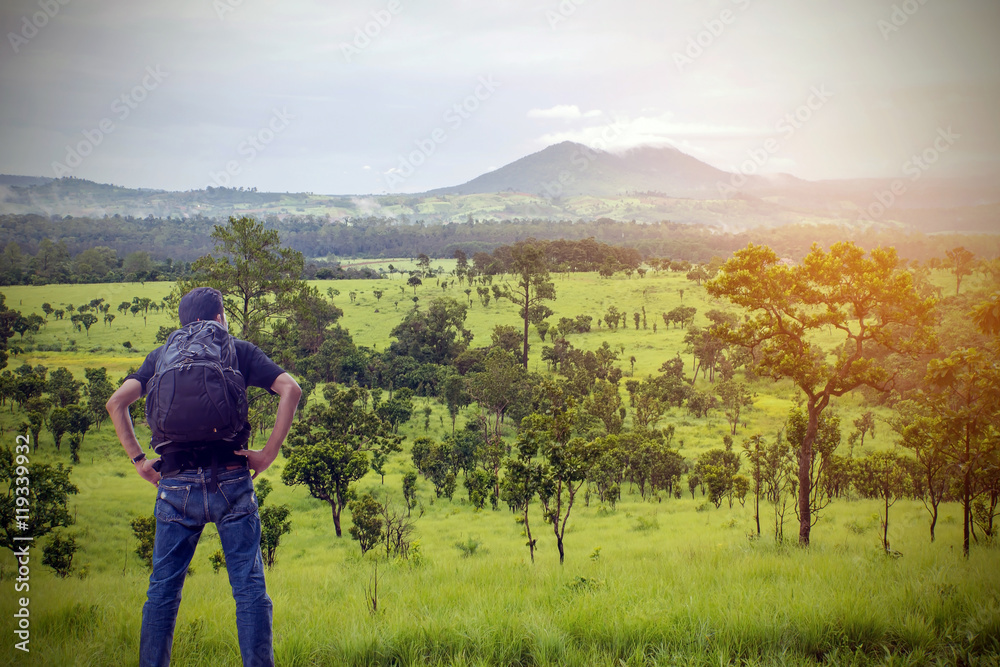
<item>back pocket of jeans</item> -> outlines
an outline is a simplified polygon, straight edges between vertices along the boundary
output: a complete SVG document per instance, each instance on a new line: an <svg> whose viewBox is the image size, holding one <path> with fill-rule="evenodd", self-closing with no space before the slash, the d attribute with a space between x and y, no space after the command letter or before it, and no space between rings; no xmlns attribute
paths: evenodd
<svg viewBox="0 0 1000 667"><path fill-rule="evenodd" d="M185 517L186 504L190 493L190 488L186 486L169 486L161 484L158 489L157 499L154 512L157 519L167 522L173 522L182 521Z"/></svg>
<svg viewBox="0 0 1000 667"><path fill-rule="evenodd" d="M227 516L231 518L250 514L258 509L253 483L251 476L247 474L230 480L220 480L219 488L229 505Z"/></svg>

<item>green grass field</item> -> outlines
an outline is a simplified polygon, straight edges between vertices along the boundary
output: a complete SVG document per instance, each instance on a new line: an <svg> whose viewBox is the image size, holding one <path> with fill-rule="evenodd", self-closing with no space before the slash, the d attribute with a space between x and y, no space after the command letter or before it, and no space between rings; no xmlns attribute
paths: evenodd
<svg viewBox="0 0 1000 667"><path fill-rule="evenodd" d="M900 558L887 558L881 549L877 502L836 501L822 513L807 550L793 546L798 524L790 508L785 520L786 544L774 544L772 508L761 505L762 538L753 540L753 509L725 503L717 510L700 495L644 501L628 487L616 509L601 506L596 497L574 508L566 536L566 563L560 567L553 535L536 505L530 520L540 546L531 564L522 528L507 509L476 511L467 503L461 483L453 501L436 499L428 481L419 480L416 531L420 558L379 564L378 613L369 613L365 598L376 564L347 536L335 538L329 506L281 483L282 457L264 474L275 486L267 502L291 506L293 531L284 537L267 584L275 607L275 650L279 665L629 665L996 664L1000 657L1000 551L977 545L968 560L961 557L961 507L944 504L936 542L929 542L926 512L918 501L900 501L891 510L889 537ZM134 552L129 519L153 512L154 490L135 475L109 425L87 434L73 478L81 491L72 501L78 545L74 575L62 581L41 564L41 543L32 550L30 593L31 653L16 652L11 631L0 651L1 664L50 665L134 665L148 572ZM602 279L593 274L556 275L555 319L585 313L596 317L613 304L630 313L645 305L649 329L597 330L570 338L575 347L592 350L606 340L622 352L619 365L629 374L628 357L636 356L635 376L654 373L663 361L681 353L690 374L690 354L683 353L683 330L665 328L659 314L682 303L698 308L698 324L712 304L702 289L676 275ZM220 542L210 526L198 547L178 619L174 656L177 665L238 665L233 599L225 573L214 573L208 559ZM63 352L28 351L9 361L69 368L81 377L86 366L106 366L116 380L153 348L156 329L174 320L164 312L148 318L118 315L111 327L96 323L88 335L72 331L69 321L52 321L25 346L60 344ZM411 305L412 289L397 275L393 280L316 283L339 290L344 324L358 344L385 349L392 329ZM5 287L8 306L27 312L103 297L114 306L135 296L164 297L169 284ZM780 428L796 395L787 383L759 382L757 403L736 441L758 432L770 436ZM686 458L720 444L728 425L720 413L701 421L675 408L660 425L674 424ZM513 308L503 301L483 308L474 295L467 323L481 346L496 323L517 324ZM401 475L411 467L407 446L390 461L384 485L371 472L358 487L386 491L401 505ZM0 553L0 615L10 630L16 603L14 558ZM867 408L859 397L847 396L837 404L846 437L852 419ZM44 431L34 462L70 461L67 446L58 453ZM448 421L445 407L432 400L427 436L443 437ZM430 279L416 290L423 306L437 293L465 299L460 287L443 290ZM21 416L0 408L4 444L12 445ZM403 427L408 443L425 432L421 397L414 418ZM891 447L889 428L881 427L865 449ZM530 366L542 372L541 342L533 332ZM456 542L478 542L475 555L464 557ZM120 344L128 339L138 351L130 353ZM374 289L386 292L376 303Z"/></svg>

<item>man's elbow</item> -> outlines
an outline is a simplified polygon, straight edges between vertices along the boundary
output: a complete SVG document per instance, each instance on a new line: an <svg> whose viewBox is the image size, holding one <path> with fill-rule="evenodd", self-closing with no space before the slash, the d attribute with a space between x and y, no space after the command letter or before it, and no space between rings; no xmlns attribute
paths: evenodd
<svg viewBox="0 0 1000 667"><path fill-rule="evenodd" d="M124 383L112 394L106 403L105 407L109 414L113 415L117 412L127 412L129 407L141 394L141 386L135 379L126 379Z"/></svg>
<svg viewBox="0 0 1000 667"><path fill-rule="evenodd" d="M298 403L302 393L302 390L298 383L288 374L284 373L276 380L274 390L282 397L288 397Z"/></svg>

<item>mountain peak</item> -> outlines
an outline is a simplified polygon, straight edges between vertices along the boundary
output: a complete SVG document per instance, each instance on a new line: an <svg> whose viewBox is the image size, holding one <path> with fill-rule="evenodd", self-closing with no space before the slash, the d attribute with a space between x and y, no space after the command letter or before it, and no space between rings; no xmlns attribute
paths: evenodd
<svg viewBox="0 0 1000 667"><path fill-rule="evenodd" d="M567 140L550 146L476 178L462 185L430 191L428 195L493 193L511 191L551 198L566 196L614 197L627 192L657 191L673 197L709 199L719 198L717 184L729 175L670 146L638 146L619 153L612 153Z"/></svg>

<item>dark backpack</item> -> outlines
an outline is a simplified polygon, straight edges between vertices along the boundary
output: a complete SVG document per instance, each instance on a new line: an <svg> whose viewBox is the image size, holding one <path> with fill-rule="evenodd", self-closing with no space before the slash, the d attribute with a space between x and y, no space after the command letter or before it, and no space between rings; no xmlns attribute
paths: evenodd
<svg viewBox="0 0 1000 667"><path fill-rule="evenodd" d="M170 442L176 443L230 440L242 431L247 418L248 406L245 380L239 370L234 341L225 327L214 321L195 321L171 333L156 363L154 374L147 383L146 412L147 423L152 431L152 443L154 447Z"/></svg>

